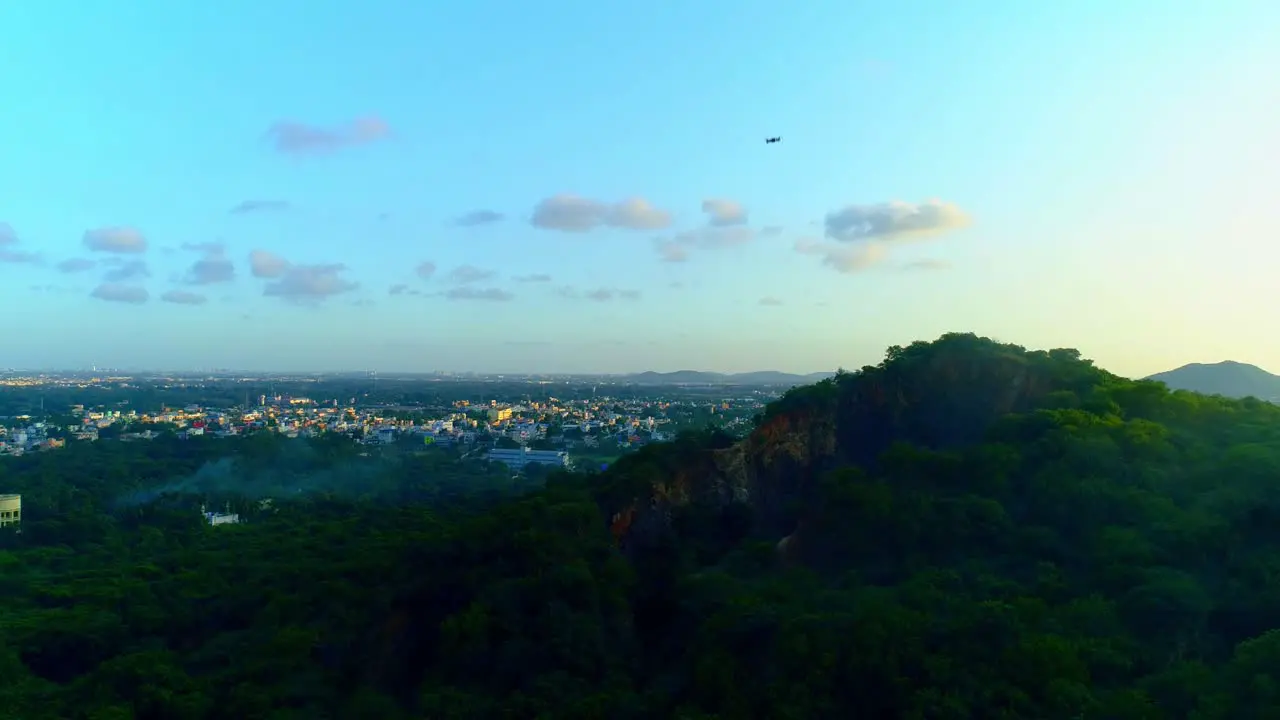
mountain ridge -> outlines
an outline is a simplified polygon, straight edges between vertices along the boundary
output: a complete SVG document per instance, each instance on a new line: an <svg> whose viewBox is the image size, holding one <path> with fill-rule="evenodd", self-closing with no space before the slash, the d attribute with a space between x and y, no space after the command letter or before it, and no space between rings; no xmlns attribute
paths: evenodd
<svg viewBox="0 0 1280 720"><path fill-rule="evenodd" d="M1280 377L1256 365L1230 360L1213 363L1190 363L1171 370L1148 376L1144 379L1163 383L1171 389L1191 391L1209 395L1220 395L1231 398L1255 397L1273 402L1280 401Z"/></svg>

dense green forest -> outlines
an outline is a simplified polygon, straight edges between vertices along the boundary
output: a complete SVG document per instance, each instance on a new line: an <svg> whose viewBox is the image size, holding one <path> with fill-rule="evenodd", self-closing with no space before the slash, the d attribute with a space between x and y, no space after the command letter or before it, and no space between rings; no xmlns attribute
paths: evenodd
<svg viewBox="0 0 1280 720"><path fill-rule="evenodd" d="M0 714L17 718L682 718L686 720L853 718L1096 720L1280 718L1280 408L1261 401L1203 396L1113 376L1068 350L1038 352L953 333L933 342L890 348L883 363L792 390L766 409L743 441L708 429L625 456L603 473L523 477L436 451L367 458L338 438L290 442L268 434L240 438L88 443L0 462L0 491L23 493L23 531L0 536ZM247 523L207 527L196 509L205 503L234 504Z"/></svg>

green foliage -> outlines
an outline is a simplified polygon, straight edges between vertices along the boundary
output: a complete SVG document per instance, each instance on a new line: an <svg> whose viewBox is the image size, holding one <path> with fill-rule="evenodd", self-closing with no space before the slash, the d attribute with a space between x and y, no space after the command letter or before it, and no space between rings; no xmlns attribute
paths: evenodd
<svg viewBox="0 0 1280 720"><path fill-rule="evenodd" d="M269 433L230 441L102 442L0 462L0 491L24 493L23 533L0 536L0 707L21 718L833 718L1220 719L1277 717L1280 702L1280 409L1258 401L1207 397L1114 377L1067 350L1032 352L967 334L890 349L883 363L790 392L766 410L742 457L714 427L626 455L601 474L549 473L537 491L508 473L441 452L362 458L349 443L317 439L302 453ZM233 455L241 480L137 503L137 498ZM262 510L254 500L281 475L348 478ZM251 522L215 528L200 523L196 503L232 502Z"/></svg>

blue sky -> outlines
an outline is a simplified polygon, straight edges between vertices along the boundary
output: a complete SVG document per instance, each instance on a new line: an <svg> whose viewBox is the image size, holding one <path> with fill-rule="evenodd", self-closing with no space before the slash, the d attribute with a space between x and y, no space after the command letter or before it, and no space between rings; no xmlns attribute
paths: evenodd
<svg viewBox="0 0 1280 720"><path fill-rule="evenodd" d="M0 89L0 302L6 309L0 366L533 371L823 370L878 361L887 345L969 330L1034 347L1073 346L1117 373L1148 374L1192 361L1241 360L1280 371L1280 333L1273 332L1280 235L1280 82L1280 4L1271 1L1030 3L1017 1L863 3L811 0L791 5L763 1L467 3L310 0L204 2L48 0L0 6ZM501 215L499 220L467 225L460 218Z"/></svg>

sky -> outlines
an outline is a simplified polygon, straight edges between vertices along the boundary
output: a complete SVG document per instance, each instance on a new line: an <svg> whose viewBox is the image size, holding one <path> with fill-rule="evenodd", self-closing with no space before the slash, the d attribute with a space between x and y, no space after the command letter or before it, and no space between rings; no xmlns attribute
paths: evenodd
<svg viewBox="0 0 1280 720"><path fill-rule="evenodd" d="M886 346L968 331L1033 348L1074 347L1113 372L1137 377L1189 363L1235 359L1280 372L1280 201L1280 4L1270 0L889 2L721 0L678 2L295 0L176 3L165 0L48 0L0 4L0 309L0 367L171 369L600 372L682 369L824 371L879 362Z"/></svg>

